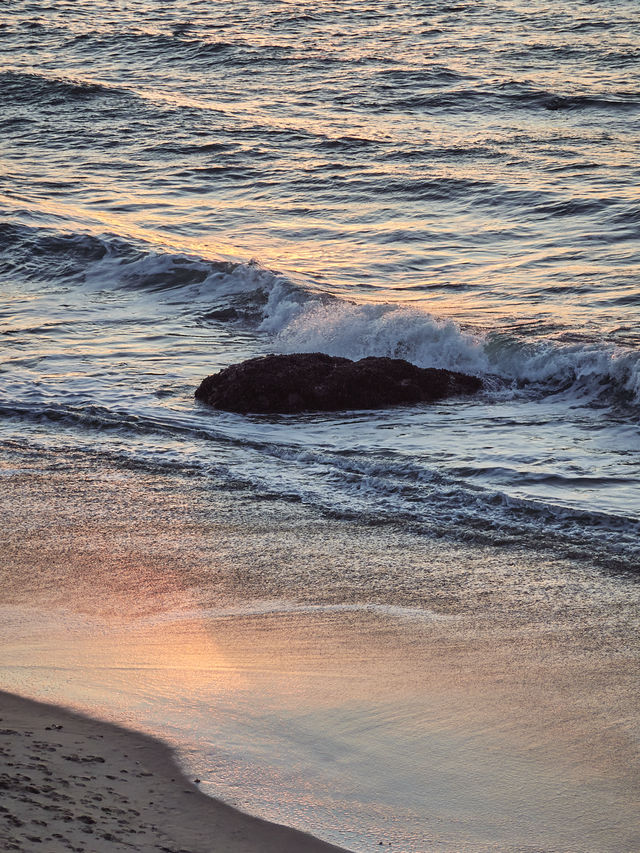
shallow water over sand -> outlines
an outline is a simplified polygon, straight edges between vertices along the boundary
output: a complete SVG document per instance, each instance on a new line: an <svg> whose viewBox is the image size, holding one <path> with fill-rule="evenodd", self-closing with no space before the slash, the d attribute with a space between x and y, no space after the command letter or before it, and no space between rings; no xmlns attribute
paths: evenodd
<svg viewBox="0 0 640 853"><path fill-rule="evenodd" d="M634 850L638 840L633 828L639 793L636 700L639 681L637 637L638 588L630 576L605 577L552 562L518 563L479 548L424 547L419 537L371 528L354 541L352 525L339 521L314 523L303 507L267 504L259 515L241 492L229 499L195 485L187 496L180 479L94 465L50 472L45 481L26 454L21 473L4 472L5 494L18 490L31 525L30 538L11 540L2 569L13 577L3 607L2 682L8 689L67 704L159 734L177 746L184 763L207 791L254 813L296 826L363 853L379 843L394 851L513 850ZM403 560L405 592L392 569Z"/></svg>
<svg viewBox="0 0 640 853"><path fill-rule="evenodd" d="M178 747L184 763L206 792L265 817L298 826L357 851L368 851L380 841L391 850L515 850L532 843L542 850L633 850L638 841L633 826L638 791L637 774L624 769L629 756L629 733L603 731L602 699L617 672L584 661L565 667L568 643L560 655L547 647L496 655L474 625L413 624L409 630L383 615L302 615L199 620L114 630L90 624L70 639L48 627L48 650L34 669L30 644L12 647L13 663L2 672L11 685L161 734ZM573 694L569 720L565 703L567 689ZM82 662L77 659L77 642L83 643ZM618 683L617 696L624 701L624 691Z"/></svg>

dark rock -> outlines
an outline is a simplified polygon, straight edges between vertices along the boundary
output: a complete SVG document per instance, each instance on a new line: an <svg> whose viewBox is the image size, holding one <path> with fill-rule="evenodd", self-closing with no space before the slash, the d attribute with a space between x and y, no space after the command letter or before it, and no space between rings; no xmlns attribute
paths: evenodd
<svg viewBox="0 0 640 853"><path fill-rule="evenodd" d="M421 368L401 359L369 357L356 361L319 353L303 353L286 355L272 355L251 359L229 367L203 380L194 395L197 399L217 408L240 413L293 413L305 411L328 411L379 408L394 405L430 402L457 395L474 393L483 386L479 378L448 370L432 368Z"/></svg>

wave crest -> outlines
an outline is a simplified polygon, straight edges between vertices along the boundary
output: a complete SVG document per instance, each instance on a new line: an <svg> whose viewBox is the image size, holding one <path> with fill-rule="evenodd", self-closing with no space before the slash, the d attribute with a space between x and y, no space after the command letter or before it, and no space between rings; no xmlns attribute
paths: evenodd
<svg viewBox="0 0 640 853"><path fill-rule="evenodd" d="M262 329L273 332L280 326L277 341L278 347L287 352L320 350L334 355L357 359L372 355L379 355L405 359L421 366L434 366L474 373L488 373L489 367L482 337L463 330L453 321L435 317L419 310L380 304L361 305L335 300L296 308L295 301L286 298L262 324Z"/></svg>
<svg viewBox="0 0 640 853"><path fill-rule="evenodd" d="M465 329L452 320L434 316L420 309L386 304L358 304L332 298L302 300L299 292L278 284L270 289L260 329L274 335L273 348L285 352L321 352L356 359L371 355L403 358L423 367L440 367L501 380L502 386L517 390L536 388L542 394L563 392L569 390L583 397L606 398L625 403L640 404L640 352L610 345L592 344L566 344L556 340L532 341L499 332L483 333Z"/></svg>
<svg viewBox="0 0 640 853"><path fill-rule="evenodd" d="M436 316L415 307L385 303L355 303L288 278L253 261L211 260L187 253L160 251L150 245L108 236L61 232L0 223L0 250L5 249L1 268L31 278L56 277L88 289L135 289L171 304L171 309L201 321L239 322L271 337L270 349L279 352L321 352L356 359L368 356L401 357L422 367L440 367L485 377L488 387L502 392L545 395L569 391L578 397L636 406L640 404L640 352L597 341L566 344L560 339L531 339L503 329L489 332L466 329L451 319Z"/></svg>

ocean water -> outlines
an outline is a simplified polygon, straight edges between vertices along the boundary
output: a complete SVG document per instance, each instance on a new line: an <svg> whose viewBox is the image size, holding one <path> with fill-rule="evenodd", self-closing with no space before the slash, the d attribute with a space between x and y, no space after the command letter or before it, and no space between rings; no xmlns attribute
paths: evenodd
<svg viewBox="0 0 640 853"><path fill-rule="evenodd" d="M6 620L7 640L23 674L4 670L7 684L107 712L109 689L123 717L171 737L200 771L213 741L226 753L209 790L233 799L235 771L241 806L364 851L381 840L396 851L526 849L535 821L529 816L502 836L486 815L516 810L505 790L492 801L480 798L488 760L478 745L472 795L458 814L421 824L435 795L412 798L426 776L425 764L408 759L433 720L452 713L413 692L411 672L429 657L424 637L449 618L491 623L500 647L509 621L556 636L555 650L573 662L587 648L601 695L620 689L611 718L637 750L637 721L625 703L637 674L637 575L640 551L640 18L633 0L547 2L331 2L28 2L13 0L0 11L0 348L0 433L5 479L23 486L5 490L5 512L17 529L48 517L41 540L52 552L80 515L84 519L64 553L70 562L92 519L119 525L118 554L89 581L78 571L3 581L6 601L22 615ZM381 354L482 376L486 388L478 397L383 411L249 418L210 410L192 398L201 378L229 364L266 352L321 351L353 358ZM92 695L23 675L37 646L18 649L26 624L41 625L82 613L97 620L124 588L129 602L99 635L130 636L170 622L180 647L184 618L214 624L217 644L234 635L234 666L252 673L235 705L224 690L144 681L137 663L138 687L94 675ZM635 849L628 837L630 805L621 806L615 830L577 825L575 838L562 835L576 800L539 807L548 825L535 850ZM322 636L330 659L358 659L366 635L406 700L405 718L389 699L369 700L377 670L341 703L340 665L323 670ZM302 677L296 692L251 652L255 630L272 653L324 673L325 701ZM147 490L174 496L158 509L167 575L157 543L137 533ZM136 552L158 549L140 595L145 607L131 606L141 580L122 554L128 516ZM355 757L347 768L326 732L339 732ZM429 748L458 754L440 725ZM384 738L359 741L357 720L373 733L377 713ZM80 666L61 639L55 666ZM208 529L214 517L238 532L238 541ZM594 790L582 798L592 812L608 812ZM315 696L316 707L300 723L300 696ZM456 660L456 675L481 666L474 656ZM622 650L628 656L625 679L610 662ZM297 769L294 780L276 767L285 754ZM511 753L510 779L527 775ZM24 498L31 510L28 523L14 512ZM92 624L78 642L91 649ZM219 562L206 566L204 542ZM96 497L103 489L114 522ZM452 793L456 774L437 790Z"/></svg>

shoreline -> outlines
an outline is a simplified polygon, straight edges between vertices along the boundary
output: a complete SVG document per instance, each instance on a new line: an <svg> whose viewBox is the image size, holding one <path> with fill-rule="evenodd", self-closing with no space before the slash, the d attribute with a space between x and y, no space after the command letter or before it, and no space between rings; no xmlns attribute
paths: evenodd
<svg viewBox="0 0 640 853"><path fill-rule="evenodd" d="M640 789L637 735L638 653L638 583L532 555L466 550L359 528L353 524L317 520L304 508L275 503L255 508L231 495L160 473L127 471L107 461L72 455L49 460L30 448L2 463L5 524L0 668L4 690L52 703L41 707L15 698L12 725L0 697L0 729L16 729L10 749L22 751L0 790L50 786L48 811L31 792L22 790L21 827L7 827L12 846L0 842L0 850L92 853L152 851L167 853L391 849L513 853L526 847L623 853L640 849L636 823ZM56 749L62 710L85 714L134 729L106 764L69 762L79 745ZM353 611L344 604L381 600L391 584L411 576L422 581L412 586L425 618L398 618L395 609L412 601L391 595L393 613ZM169 748L160 747L163 786L140 770L138 748L149 743L138 730L173 746L189 779L201 778L202 796L177 769ZM124 730L86 721L78 740L92 751L107 740L118 745ZM46 716L24 747L21 733L36 708ZM216 804L215 797L273 823L263 843L265 824ZM323 836L337 848L285 829L293 825ZM280 601L297 603L292 612L272 609ZM350 577L367 579L368 599ZM318 600L328 602L328 611L316 612Z"/></svg>
<svg viewBox="0 0 640 853"><path fill-rule="evenodd" d="M48 853L85 852L89 842L94 853L125 851L183 853L343 853L349 852L298 830L248 815L201 792L195 782L186 778L168 745L150 736L59 707L0 691L0 788L3 794L0 809L0 839L4 850L29 853L40 848Z"/></svg>

